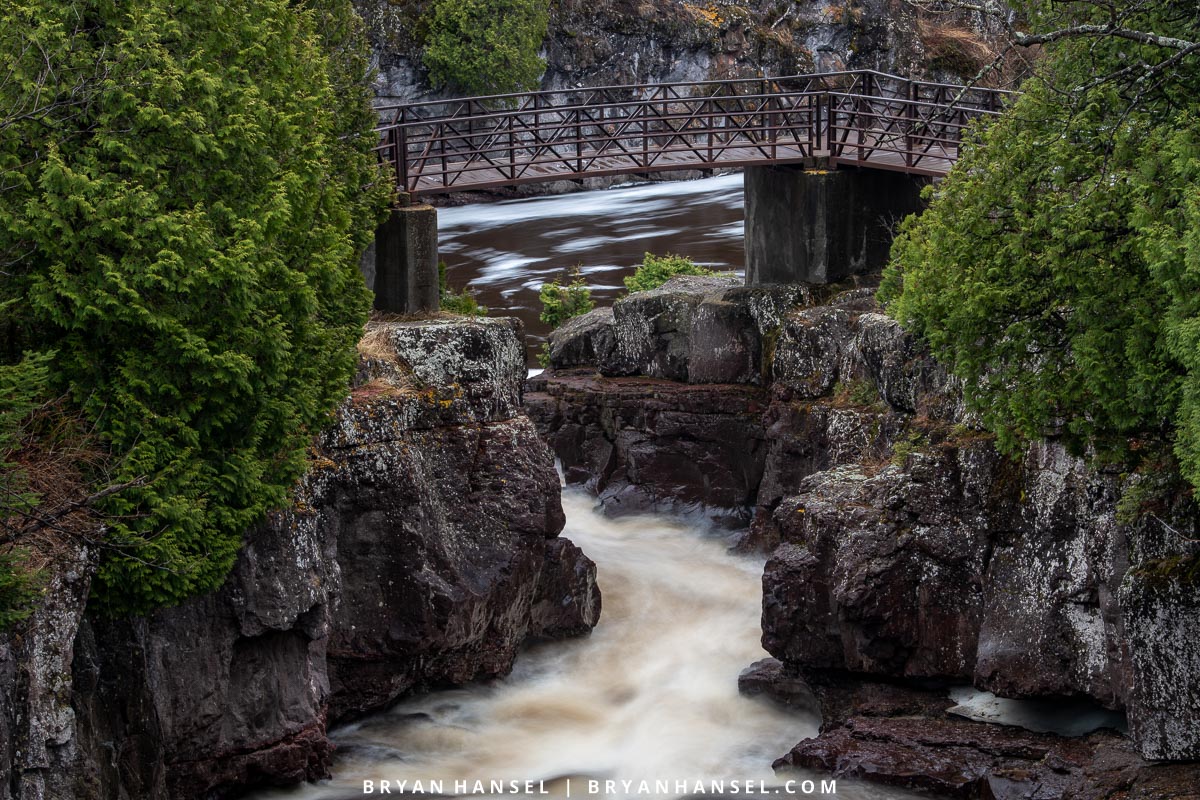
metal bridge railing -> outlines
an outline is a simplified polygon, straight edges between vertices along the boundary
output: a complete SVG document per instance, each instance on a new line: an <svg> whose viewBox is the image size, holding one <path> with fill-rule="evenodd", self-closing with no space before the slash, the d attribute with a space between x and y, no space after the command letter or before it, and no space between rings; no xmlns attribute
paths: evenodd
<svg viewBox="0 0 1200 800"><path fill-rule="evenodd" d="M1013 94L1005 91L908 80L878 72L858 71L777 78L590 88L559 92L539 92L423 102L381 108L379 157L394 168L397 186L418 195L603 175L800 162L815 158L929 175L943 175L959 154L964 130L978 119L998 114Z"/></svg>

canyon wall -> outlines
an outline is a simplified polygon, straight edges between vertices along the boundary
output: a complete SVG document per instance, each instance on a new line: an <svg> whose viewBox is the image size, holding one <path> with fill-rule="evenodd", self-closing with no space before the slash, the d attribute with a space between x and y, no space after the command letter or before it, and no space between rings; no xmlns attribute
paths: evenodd
<svg viewBox="0 0 1200 800"><path fill-rule="evenodd" d="M550 4L550 26L542 51L548 65L540 83L543 90L554 91L575 87L769 77L810 72L863 68L960 82L975 75L988 60L997 34L974 13L923 15L905 0L748 0L738 3L710 0L556 0ZM370 36L377 71L376 92L382 103L400 103L443 96L429 86L419 65L424 12L429 4L414 0L353 0Z"/></svg>
<svg viewBox="0 0 1200 800"><path fill-rule="evenodd" d="M584 634L597 622L600 600L592 562L559 533L564 521L554 460L522 409L523 345L514 320L433 320L375 325L368 333L354 390L312 449L309 471L296 488L293 504L250 533L233 572L219 591L142 618L115 621L86 613L86 601L97 554L82 546L62 554L37 613L0 641L0 798L215 798L258 785L284 785L325 776L333 748L326 734L330 724L379 709L409 694L506 673L524 641Z"/></svg>
<svg viewBox="0 0 1200 800"><path fill-rule="evenodd" d="M1200 759L1200 618L1194 612L1200 592L1178 565L1196 552L1191 501L1179 493L1151 494L1131 513L1118 513L1119 500L1139 481L1114 467L1095 469L1053 438L1033 442L1013 458L1002 454L964 409L959 386L895 322L878 312L870 287L740 287L733 278L677 278L658 290L633 295L564 325L550 340L551 369L531 382L525 404L561 459L568 480L594 490L610 514L651 509L696 511L748 529L736 546L769 552L763 579L763 643L788 675L840 675L925 686L970 684L1008 698L1083 699L1127 712L1131 737L1145 760Z"/></svg>

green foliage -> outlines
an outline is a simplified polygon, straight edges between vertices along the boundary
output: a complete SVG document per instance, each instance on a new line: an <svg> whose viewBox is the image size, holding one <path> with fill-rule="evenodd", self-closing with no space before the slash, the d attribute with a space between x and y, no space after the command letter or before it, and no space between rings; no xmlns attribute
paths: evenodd
<svg viewBox="0 0 1200 800"><path fill-rule="evenodd" d="M546 64L538 54L548 29L549 15L549 0L434 0L428 19L428 36L422 58L432 84L466 94L496 94L535 89Z"/></svg>
<svg viewBox="0 0 1200 800"><path fill-rule="evenodd" d="M539 319L553 328L557 328L570 319L592 310L595 305L591 297L591 292L577 267L568 275L569 283L562 284L557 280L543 284L539 293L542 309Z"/></svg>
<svg viewBox="0 0 1200 800"><path fill-rule="evenodd" d="M21 435L24 424L31 414L46 398L50 377L49 367L55 354L51 352L27 352L19 363L8 365L0 364L0 518L7 517L15 507L29 507L35 500L25 494L25 479L18 468L8 460L21 445Z"/></svg>
<svg viewBox="0 0 1200 800"><path fill-rule="evenodd" d="M32 613L37 595L34 577L29 574L24 563L26 552L20 548L12 548L7 550L0 549L0 633L26 618Z"/></svg>
<svg viewBox="0 0 1200 800"><path fill-rule="evenodd" d="M1166 518L1173 502L1186 495L1186 488L1181 482L1177 465L1169 458L1159 458L1152 455L1141 465L1138 471L1126 477L1115 510L1115 520L1122 525L1135 525L1149 512Z"/></svg>
<svg viewBox="0 0 1200 800"><path fill-rule="evenodd" d="M449 285L447 275L447 267L444 261L438 261L440 309L445 312L470 316L486 316L488 312L487 307L480 305L471 291L467 290L457 294Z"/></svg>
<svg viewBox="0 0 1200 800"><path fill-rule="evenodd" d="M929 443L924 434L917 430L911 430L907 436L894 444L890 460L894 466L903 467L912 454L920 452L928 447Z"/></svg>
<svg viewBox="0 0 1200 800"><path fill-rule="evenodd" d="M627 276L624 280L626 288L631 292L646 291L660 287L672 278L680 275L709 276L717 274L712 270L696 265L690 257L668 254L659 256L646 252L643 261L632 276Z"/></svg>
<svg viewBox="0 0 1200 800"><path fill-rule="evenodd" d="M145 477L146 484L106 499L110 542L116 549L98 570L98 598L112 612L141 611L214 588L231 568L245 530L283 500L303 468L306 444L345 391L370 301L356 263L389 193L370 151L373 120L363 83L366 62L346 0L114 3L109 0L19 0L0 9L0 44L10 76L0 87L0 113L17 108L0 128L0 251L7 265L0 279L0 301L20 298L6 322L8 351L35 342L57 349L51 379L91 421L115 456L114 483Z"/></svg>
<svg viewBox="0 0 1200 800"><path fill-rule="evenodd" d="M934 353L964 381L968 401L1003 447L1013 450L1023 438L1061 431L1078 453L1092 447L1103 458L1131 457L1130 437L1153 436L1172 442L1186 476L1200 487L1200 157L1200 72L1186 63L1145 84L1099 79L1139 60L1153 62L1166 56L1161 50L1114 39L1094 38L1053 45L1038 75L1023 87L1025 94L1001 120L978 134L948 178L930 190L930 210L904 224L879 294L890 314L929 343ZM1200 19L1182 3L1143 4L1125 21L1129 27L1195 39L1200 32ZM1032 19L1048 26L1058 21L1054 5L1039 4ZM1086 7L1068 3L1062 14L1087 15Z"/></svg>
<svg viewBox="0 0 1200 800"><path fill-rule="evenodd" d="M851 382L848 394L850 401L858 405L867 406L878 404L880 400L879 392L870 380L859 379Z"/></svg>
<svg viewBox="0 0 1200 800"><path fill-rule="evenodd" d="M32 509L37 503L37 496L28 490L28 477L21 468L10 460L21 445L23 426L31 414L45 399L49 378L49 365L54 353L27 353L20 363L0 366L0 523ZM28 616L35 593L31 576L23 563L25 551L12 545L7 536L0 535L0 632ZM7 532L9 526L0 524L0 534Z"/></svg>

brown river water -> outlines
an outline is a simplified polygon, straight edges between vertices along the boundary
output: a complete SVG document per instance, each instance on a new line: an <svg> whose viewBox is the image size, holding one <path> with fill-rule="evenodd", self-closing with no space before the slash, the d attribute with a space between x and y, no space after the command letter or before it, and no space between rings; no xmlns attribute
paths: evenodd
<svg viewBox="0 0 1200 800"><path fill-rule="evenodd" d="M759 644L762 560L729 555L725 540L698 521L658 516L608 518L595 511L593 499L575 490L564 490L567 535L596 562L603 599L602 619L591 636L571 641L541 644L524 651L510 677L412 700L332 733L338 747L332 780L298 789L254 795L259 800L338 800L381 795L381 782L387 780L392 793L495 796L475 793L474 781L535 781L552 797L663 798L722 795L728 797L837 797L849 800L893 800L915 796L838 779L835 794L821 793L822 774L774 775L770 764L797 742L818 732L818 718L738 695L737 677L745 667L766 655ZM534 352L547 330L537 318L540 284L578 265L599 305L613 302L644 252L683 254L720 270L742 269L742 178L737 174L681 183L664 183L439 210L440 247L454 289L470 288L493 313L522 317ZM679 791L678 782L727 781L724 792Z"/></svg>
<svg viewBox="0 0 1200 800"><path fill-rule="evenodd" d="M555 799L570 797L676 798L675 782L748 781L757 791L724 792L725 797L837 797L849 800L876 800L915 797L902 792L837 780L835 794L820 792L822 776L814 774L773 775L770 764L799 740L817 734L819 719L738 694L739 671L765 655L759 643L761 559L728 555L726 539L695 522L659 516L606 518L593 509L594 499L570 488L562 496L568 522L564 533L597 562L604 607L599 625L589 637L534 646L521 655L512 674L503 679L417 698L333 733L339 747L332 780L300 789L256 795L259 799L336 800L381 795L378 789L386 779L399 795L399 781L422 782L421 791L454 795L456 781L484 781L534 781ZM599 793L589 795L590 780L599 782ZM805 792L804 780L813 780L815 792ZM375 791L364 795L364 781L371 781ZM659 792L655 782L668 782L668 792ZM636 784L647 780L648 792Z"/></svg>
<svg viewBox="0 0 1200 800"><path fill-rule="evenodd" d="M592 290L597 305L608 305L625 291L622 279L633 272L646 252L680 254L718 270L740 272L743 268L743 197L741 173L693 181L660 183L556 196L439 209L439 253L447 265L448 282L457 292L468 288L492 314L517 316L524 322L531 353L539 349L548 327L539 321L540 306L537 294L542 284L578 267Z"/></svg>

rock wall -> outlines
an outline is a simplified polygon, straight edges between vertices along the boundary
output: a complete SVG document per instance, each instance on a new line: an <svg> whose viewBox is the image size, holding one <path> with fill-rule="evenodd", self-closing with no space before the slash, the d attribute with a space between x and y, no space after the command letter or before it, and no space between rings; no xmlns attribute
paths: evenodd
<svg viewBox="0 0 1200 800"><path fill-rule="evenodd" d="M550 27L542 50L547 62L541 88L552 91L576 87L746 78L862 68L959 81L973 76L988 59L995 35L974 14L922 16L905 0L803 0L796 2L753 0L556 0L550 4ZM426 83L420 65L422 14L428 3L417 0L354 0L372 43L378 73L376 91L382 101L399 103L439 96Z"/></svg>
<svg viewBox="0 0 1200 800"><path fill-rule="evenodd" d="M42 598L32 616L0 636L0 778L0 798L75 797L71 768L79 757L75 712L71 703L74 638L84 616L85 604L95 569L97 553L87 545L67 542L50 562Z"/></svg>
<svg viewBox="0 0 1200 800"><path fill-rule="evenodd" d="M569 541L556 537L564 523L552 456L521 409L524 351L514 320L438 320L376 325L364 340L362 365L352 394L313 449L310 470L296 489L293 505L250 534L233 572L219 591L143 618L113 621L83 614L94 557L81 551L57 574L37 615L0 643L0 733L4 733L0 798L213 798L261 785L285 785L326 775L332 754L327 725L383 707L410 693L505 673L525 640L583 634L597 622L600 601L593 563Z"/></svg>
<svg viewBox="0 0 1200 800"><path fill-rule="evenodd" d="M1195 553L1196 545L1182 521L1192 513L1187 501L1133 526L1119 523L1116 507L1130 480L1114 469L1094 470L1052 438L1033 443L1016 459L1003 456L964 410L958 384L874 305L872 289L830 289L826 300L801 287L742 289L719 279L677 279L656 291L629 297L561 328L550 338L552 368L531 383L526 405L561 459L569 481L588 485L610 510L697 507L725 520L751 522L740 545L770 551L763 579L763 645L794 675L810 671L849 673L880 679L974 685L1008 698L1085 698L1128 713L1133 737L1146 759L1200 758L1195 586L1162 567Z"/></svg>

